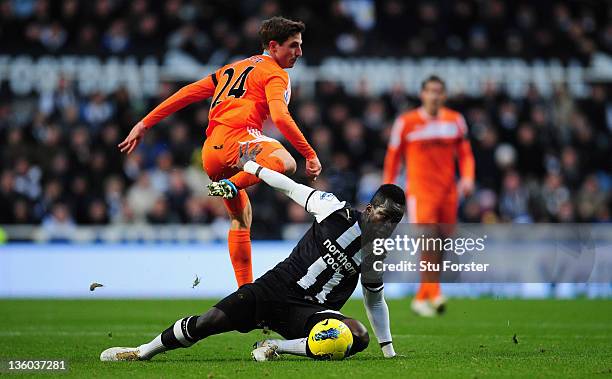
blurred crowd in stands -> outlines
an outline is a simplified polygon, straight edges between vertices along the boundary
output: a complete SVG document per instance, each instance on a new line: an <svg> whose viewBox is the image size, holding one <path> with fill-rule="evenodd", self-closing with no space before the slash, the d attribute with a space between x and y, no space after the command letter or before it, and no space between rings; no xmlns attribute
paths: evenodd
<svg viewBox="0 0 612 379"><path fill-rule="evenodd" d="M141 116L175 89L174 85L163 85L158 96L143 103L131 102L123 90L106 97L99 94L86 98L79 97L67 82L61 90L41 97L2 105L0 109L0 122L2 166L0 185L0 224L70 222L86 225L128 222L169 223L210 223L225 216L221 200L207 197L204 190L207 180L200 167L200 150L207 121L208 103L194 104L151 129L139 149L130 156L121 155L116 146ZM466 222L587 222L610 221L612 109L603 86L594 85L589 99L577 101L560 88L553 99L543 99L534 88L521 100L510 99L491 85L485 96L477 98L452 97L449 104L464 113L468 121L476 165L478 192L462 204L461 219ZM355 204L365 204L379 184L386 146L393 118L401 111L418 105L417 100L406 95L399 87L379 98L369 96L366 87L357 95L349 95L336 83L320 82L313 98L304 97L296 87L291 105L292 114L318 153L324 168L322 177L316 184ZM302 209L263 185L251 188L256 229L262 229L260 235L274 237L279 222L304 222L308 220ZM266 125L266 134L283 139L272 125ZM304 160L289 148L301 166ZM296 179L305 181L299 168Z"/></svg>
<svg viewBox="0 0 612 379"><path fill-rule="evenodd" d="M304 47L310 61L315 62L329 55L362 56L448 56L520 56L528 58L556 57L564 59L572 57L587 58L595 51L612 52L612 9L607 1L578 1L542 0L534 1L472 0L428 0L412 1L390 0L313 0L296 2L271 0L211 0L207 1L181 0L156 1L148 0L62 0L0 0L0 44L6 52L100 54L162 54L167 49L179 48L206 62L221 63L228 57L256 52L258 48L258 28L261 19L280 14L303 20L307 25Z"/></svg>
<svg viewBox="0 0 612 379"><path fill-rule="evenodd" d="M438 54L467 55L509 53L516 56L583 56L597 50L612 51L612 7L600 7L599 2L537 2L471 1L408 2L396 1L319 1L320 8L304 3L254 2L136 1L0 1L0 45L16 51L130 53L134 51L161 52L159 40L168 48L181 48L202 60L223 63L232 55L258 51L256 34L260 19L279 13L306 20L305 50L306 56L391 54L424 55ZM106 95L81 96L67 77L55 92L15 98L3 87L0 91L0 224L41 224L50 231L71 229L74 225L99 225L129 223L221 224L227 219L221 200L206 196L207 177L202 172L200 152L208 115L208 103L193 104L152 128L138 150L129 156L121 155L116 147L133 125L151 109L181 86L176 83L163 83L156 98L132 99L125 89ZM448 104L466 115L476 162L477 193L461 202L460 219L464 222L612 222L612 106L606 85L592 84L590 96L575 100L560 86L552 97L542 97L534 86L520 99L511 98L491 82L480 97L452 96ZM335 82L318 82L314 96L308 96L294 85L290 111L318 154L323 166L323 175L314 185L354 204L364 205L378 186L392 120L402 111L420 105L398 85L382 96L371 96L365 82L354 95ZM281 238L279 224L310 222L303 209L262 184L249 189L254 210L253 238ZM294 179L304 182L303 159L285 143L300 165ZM266 124L265 134L283 139L273 125Z"/></svg>

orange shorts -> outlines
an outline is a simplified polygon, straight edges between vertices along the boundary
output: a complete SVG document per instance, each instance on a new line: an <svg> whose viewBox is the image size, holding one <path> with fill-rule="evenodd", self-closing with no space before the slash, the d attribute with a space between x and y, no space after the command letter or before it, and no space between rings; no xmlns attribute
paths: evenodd
<svg viewBox="0 0 612 379"><path fill-rule="evenodd" d="M257 155L256 162L269 167L267 163L269 159L277 159L269 155L277 150L285 148L278 141L272 138L264 136L260 130L252 128L233 128L222 125L217 125L210 136L206 140L202 149L202 156L203 168L211 180L216 181L223 179L228 179L241 171L232 167L236 162L238 158L240 144L248 142L257 143L262 147L262 151ZM248 195L244 189L240 189L236 197L232 199L223 199L224 204L230 215L240 215L244 209L249 203Z"/></svg>
<svg viewBox="0 0 612 379"><path fill-rule="evenodd" d="M234 128L222 125L217 125L210 136L206 140L202 149L202 156L203 168L211 180L216 181L223 179L228 179L240 171L232 167L236 162L238 158L239 148L240 144L248 142L261 144L262 150L255 160L259 163L263 162L274 151L280 149L284 149L283 145L275 139L265 136L260 130L253 128Z"/></svg>
<svg viewBox="0 0 612 379"><path fill-rule="evenodd" d="M434 197L429 194L417 194L409 193L407 197L408 218L410 223L437 224L455 224L457 220L457 191L451 191L439 197Z"/></svg>

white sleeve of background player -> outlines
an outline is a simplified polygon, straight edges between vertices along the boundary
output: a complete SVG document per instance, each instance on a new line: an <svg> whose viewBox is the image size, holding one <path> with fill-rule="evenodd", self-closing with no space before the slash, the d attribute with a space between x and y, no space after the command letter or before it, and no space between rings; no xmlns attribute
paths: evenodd
<svg viewBox="0 0 612 379"><path fill-rule="evenodd" d="M381 346L383 353L386 358L390 358L396 355L392 343L392 338L390 329L389 312L387 304L384 298L384 290L381 283L381 287L377 288L369 288L364 285L362 287L363 297L367 315L378 341Z"/></svg>
<svg viewBox="0 0 612 379"><path fill-rule="evenodd" d="M333 194L316 190L310 187L297 183L286 176L277 172L263 167L253 161L249 161L244 166L244 171L257 176L269 185L290 197L294 201L302 206L316 218L317 222L320 222L335 211L344 207L345 202L340 202Z"/></svg>

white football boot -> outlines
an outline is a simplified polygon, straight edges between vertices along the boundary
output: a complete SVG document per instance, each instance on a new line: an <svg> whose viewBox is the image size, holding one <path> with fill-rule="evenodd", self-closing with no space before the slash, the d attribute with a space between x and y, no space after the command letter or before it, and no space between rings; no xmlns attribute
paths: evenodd
<svg viewBox="0 0 612 379"><path fill-rule="evenodd" d="M419 316L424 317L434 317L436 314L436 312L432 307L429 302L425 300L421 300L413 299L411 303L411 310L416 314Z"/></svg>
<svg viewBox="0 0 612 379"><path fill-rule="evenodd" d="M145 360L140 357L138 348L122 347L113 347L105 350L101 353L100 358L101 361L128 361Z"/></svg>
<svg viewBox="0 0 612 379"><path fill-rule="evenodd" d="M254 360L259 362L266 361L276 360L280 358L280 355L275 351L278 349L278 345L271 343L269 340L257 341L254 345L253 344L254 349L251 353L251 355Z"/></svg>

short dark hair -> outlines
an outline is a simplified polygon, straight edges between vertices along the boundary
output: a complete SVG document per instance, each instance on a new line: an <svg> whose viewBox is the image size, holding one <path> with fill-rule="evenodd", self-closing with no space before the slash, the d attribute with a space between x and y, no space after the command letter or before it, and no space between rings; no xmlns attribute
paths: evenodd
<svg viewBox="0 0 612 379"><path fill-rule="evenodd" d="M378 189L373 196L370 203L373 207L378 207L385 206L389 200L401 206L402 210L401 215L399 211L395 218L399 221L403 215L403 210L405 206L406 202L404 191L398 186L394 184L382 184Z"/></svg>
<svg viewBox="0 0 612 379"><path fill-rule="evenodd" d="M440 77L436 75L431 75L425 79L422 83L421 86L421 90L424 90L427 84L431 82L435 82L441 84L444 90L446 89L446 85L443 79Z"/></svg>
<svg viewBox="0 0 612 379"><path fill-rule="evenodd" d="M275 41L282 44L290 37L298 33L303 33L305 30L305 26L304 22L291 20L283 17L276 16L266 20L262 24L259 31L261 42L263 49L267 49L270 41Z"/></svg>

